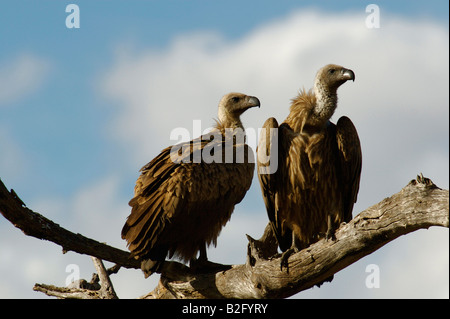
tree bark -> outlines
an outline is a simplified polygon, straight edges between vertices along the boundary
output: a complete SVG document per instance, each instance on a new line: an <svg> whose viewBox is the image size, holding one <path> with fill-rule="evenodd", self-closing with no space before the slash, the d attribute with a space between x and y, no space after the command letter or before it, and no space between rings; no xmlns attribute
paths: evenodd
<svg viewBox="0 0 450 319"><path fill-rule="evenodd" d="M288 269L280 267L281 257L276 253L277 249L270 226L266 227L263 237L256 241L248 235L249 243L247 248L248 254L245 264L231 266L229 270L204 273L193 272L189 267L177 262L167 261L162 265L160 282L154 290L141 298L285 298L330 279L337 272L400 236L417 230L434 226L449 227L449 192L439 188L428 179L420 175L405 186L401 191L363 211L347 224L343 224L335 233L335 238L331 240L323 239L289 257ZM82 254L86 254L110 261L126 267L139 268L139 263L130 257L129 253L120 250L68 231L42 216L28 209L13 191L8 192L0 180L0 210L3 215L26 234L39 238L50 240L62 246L64 250L72 250ZM43 291L36 285L35 290Z"/></svg>
<svg viewBox="0 0 450 319"><path fill-rule="evenodd" d="M22 230L25 235L51 241L59 245L63 248L63 253L70 251L97 257L117 264L126 268L140 268L140 263L131 257L130 253L113 247L67 230L43 216L29 209L13 190L10 193L0 179L0 211L4 217L12 223L16 227Z"/></svg>
<svg viewBox="0 0 450 319"><path fill-rule="evenodd" d="M92 257L93 262L97 272L96 276L89 283L82 279L72 283L72 284L67 287L58 287L51 285L39 284L35 284L33 290L47 294L47 295L56 297L62 299L118 299L113 287L112 283L110 280L108 271L101 260L95 257ZM101 285L98 284L100 280Z"/></svg>

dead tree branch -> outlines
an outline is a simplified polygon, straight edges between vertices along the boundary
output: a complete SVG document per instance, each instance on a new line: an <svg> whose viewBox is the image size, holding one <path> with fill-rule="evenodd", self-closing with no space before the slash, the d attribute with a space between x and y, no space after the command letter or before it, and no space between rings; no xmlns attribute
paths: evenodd
<svg viewBox="0 0 450 319"><path fill-rule="evenodd" d="M12 189L10 193L0 179L0 211L4 217L12 223L16 227L22 230L25 235L51 241L59 245L63 248L63 253L71 251L92 256L115 263L126 268L136 268L140 269L140 263L131 257L129 252L124 251L86 237L80 234L76 234L64 228L43 216L29 209Z"/></svg>
<svg viewBox="0 0 450 319"><path fill-rule="evenodd" d="M262 240L255 241L250 238L249 253L246 264L233 266L231 270L209 274L198 274L184 273L180 268L173 272L170 268L162 270L161 281L157 288L144 298L285 298L321 283L339 271L398 237L419 229L435 226L449 227L449 203L448 190L441 190L428 179L419 176L399 192L362 212L347 224L341 226L336 233L336 239L328 241L324 239L289 257L289 272L280 269L280 257L267 259L266 242L270 241L270 228L267 228Z"/></svg>
<svg viewBox="0 0 450 319"><path fill-rule="evenodd" d="M428 179L420 175L397 193L360 213L350 222L341 226L337 231L334 240L322 240L289 257L289 271L280 269L280 258L276 253L276 247L270 227L267 227L262 239L255 240L249 236L248 255L246 264L236 265L225 271L206 273L195 273L188 267L177 262L166 262L162 265L160 282L154 291L141 298L284 298L323 282L337 272L376 250L398 237L417 230L436 226L449 227L449 192L439 188ZM62 246L64 250L72 250L82 254L87 254L119 264L126 267L139 268L138 262L130 258L128 253L66 230L42 216L28 209L13 191L8 192L0 180L0 212L17 227L23 230L25 234L52 241ZM47 293L53 290L68 289L36 284L35 289ZM67 296L60 292L57 296L63 298ZM105 298L112 298L116 294L111 294ZM104 284L107 279L100 279Z"/></svg>
<svg viewBox="0 0 450 319"><path fill-rule="evenodd" d="M101 260L95 257L92 257L93 262L97 272L94 276L93 282L88 283L82 279L72 283L72 284L67 287L57 287L52 285L40 284L35 284L33 290L45 293L45 294L62 299L118 299L118 298L115 292L107 270ZM101 284L98 284L98 279Z"/></svg>

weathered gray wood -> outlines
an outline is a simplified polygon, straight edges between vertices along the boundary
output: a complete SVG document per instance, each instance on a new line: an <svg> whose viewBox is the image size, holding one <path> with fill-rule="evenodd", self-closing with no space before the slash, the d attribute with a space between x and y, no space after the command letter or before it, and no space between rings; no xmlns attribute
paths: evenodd
<svg viewBox="0 0 450 319"><path fill-rule="evenodd" d="M94 282L87 283L84 279L76 281L67 287L59 287L51 285L41 284L35 284L33 290L47 294L49 296L56 297L62 299L118 299L118 298L115 292L107 270L101 260L95 257L91 257L97 272ZM100 280L100 286L97 281L97 280Z"/></svg>
<svg viewBox="0 0 450 319"><path fill-rule="evenodd" d="M145 296L147 298L285 298L322 282L337 272L400 236L416 230L433 226L449 227L449 203L448 190L443 190L434 185L429 179L418 176L417 180L413 180L398 193L363 211L350 222L341 226L337 231L335 240L322 240L293 255L289 259L289 272L280 269L280 257L270 259L254 258L260 254L250 251L253 262L234 266L231 270L209 274L191 274L178 271L173 272L173 267L162 270L161 282L155 291ZM254 246L251 239L250 244Z"/></svg>
<svg viewBox="0 0 450 319"><path fill-rule="evenodd" d="M13 190L9 192L0 179L0 211L4 217L12 223L16 227L22 230L25 235L51 241L63 247L63 253L70 251L97 257L101 259L113 262L125 268L135 268L140 269L140 262L131 257L130 253L113 247L67 230L58 224L35 212L26 207L26 206Z"/></svg>
<svg viewBox="0 0 450 319"><path fill-rule="evenodd" d="M154 290L141 298L284 298L323 282L337 272L400 236L416 230L433 226L449 227L449 192L439 188L426 178L419 176L399 192L360 213L350 222L341 226L336 232L334 240L320 240L304 250L290 256L288 271L280 266L280 257L276 252L276 245L269 225L261 239L255 240L249 236L248 255L246 264L234 265L229 270L206 273L197 273L181 263L170 261L162 265L160 282ZM27 235L52 241L62 246L64 250L72 250L82 254L87 254L128 267L139 268L139 263L130 257L128 253L66 230L43 216L28 209L14 191L9 192L0 180L0 212L10 221ZM116 298L106 270L94 259L102 283L100 287L90 284L83 288L64 288L41 284L36 284L34 289L59 298Z"/></svg>

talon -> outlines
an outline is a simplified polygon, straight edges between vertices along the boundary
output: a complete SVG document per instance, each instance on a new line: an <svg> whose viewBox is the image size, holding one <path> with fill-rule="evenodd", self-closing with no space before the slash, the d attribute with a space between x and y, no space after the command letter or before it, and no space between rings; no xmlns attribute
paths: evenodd
<svg viewBox="0 0 450 319"><path fill-rule="evenodd" d="M149 259L143 259L141 262L141 270L143 271L145 278L147 278L157 271L158 273L161 265L162 265L163 261L156 261Z"/></svg>
<svg viewBox="0 0 450 319"><path fill-rule="evenodd" d="M291 247L291 248L287 250L282 254L281 259L280 266L280 270L283 271L283 266L285 266L287 273L289 273L289 269L288 260L291 255L299 251L298 250L296 247Z"/></svg>
<svg viewBox="0 0 450 319"><path fill-rule="evenodd" d="M336 240L334 229L330 228L332 229L328 229L326 233L325 237L327 241L330 240Z"/></svg>
<svg viewBox="0 0 450 319"><path fill-rule="evenodd" d="M327 222L328 228L327 226L327 231L325 237L327 241L331 239L332 240L336 240L335 233L336 228L335 227L332 221L332 219L331 215L328 215Z"/></svg>
<svg viewBox="0 0 450 319"><path fill-rule="evenodd" d="M334 233L330 232L327 232L325 237L327 241L334 238Z"/></svg>

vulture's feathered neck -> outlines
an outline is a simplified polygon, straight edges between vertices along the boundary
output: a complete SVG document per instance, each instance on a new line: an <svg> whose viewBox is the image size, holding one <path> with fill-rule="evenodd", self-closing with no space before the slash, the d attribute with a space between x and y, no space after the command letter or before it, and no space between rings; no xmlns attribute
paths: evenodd
<svg viewBox="0 0 450 319"><path fill-rule="evenodd" d="M216 120L216 124L214 129L219 131L224 139L227 139L232 138L235 144L236 140L236 139L245 143L246 141L246 137L245 130L239 118L236 120L232 120L224 121Z"/></svg>
<svg viewBox="0 0 450 319"><path fill-rule="evenodd" d="M290 112L285 121L294 131L299 133L308 130L319 131L323 129L334 113L337 106L337 95L336 90L331 90L320 82L321 81L316 80L314 87L315 88L308 91L302 89L297 96L292 101Z"/></svg>
<svg viewBox="0 0 450 319"><path fill-rule="evenodd" d="M322 119L326 122L330 119L334 112L337 106L337 88L331 88L324 84L321 80L316 78L314 85L314 93L316 97L316 104L313 109L314 115L318 118Z"/></svg>
<svg viewBox="0 0 450 319"><path fill-rule="evenodd" d="M216 127L218 129L223 133L224 133L226 128L229 128L233 130L238 128L244 130L244 128L239 116L233 116L228 112L227 112L221 108L219 108L218 120L215 122L217 122Z"/></svg>
<svg viewBox="0 0 450 319"><path fill-rule="evenodd" d="M244 140L245 138L245 131L243 126L240 120L238 118L238 121L228 122L222 122L219 120L216 121L216 124L215 129L219 130L224 137L226 135L224 134L228 134L232 133L233 135L238 134L244 134Z"/></svg>

